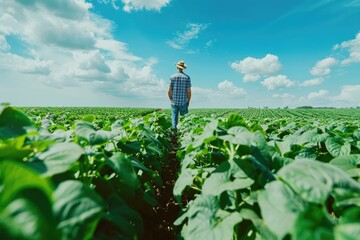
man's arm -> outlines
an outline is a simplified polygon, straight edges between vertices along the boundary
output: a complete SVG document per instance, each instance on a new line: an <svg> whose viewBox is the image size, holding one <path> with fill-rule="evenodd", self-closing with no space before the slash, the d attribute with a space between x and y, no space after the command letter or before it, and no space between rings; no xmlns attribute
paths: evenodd
<svg viewBox="0 0 360 240"><path fill-rule="evenodd" d="M191 88L189 88L191 87L187 88L187 92L188 106L190 104L191 96Z"/></svg>
<svg viewBox="0 0 360 240"><path fill-rule="evenodd" d="M172 99L172 93L171 86L169 86L168 91L168 96L171 101Z"/></svg>

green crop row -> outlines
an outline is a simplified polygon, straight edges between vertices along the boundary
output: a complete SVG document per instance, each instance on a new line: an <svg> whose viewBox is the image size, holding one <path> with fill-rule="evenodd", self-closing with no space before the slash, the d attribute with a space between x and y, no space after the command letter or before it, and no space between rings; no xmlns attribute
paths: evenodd
<svg viewBox="0 0 360 240"><path fill-rule="evenodd" d="M181 236L185 239L229 240L234 239L299 239L303 240L326 239L358 239L360 231L360 121L335 121L331 118L297 118L292 120L272 118L254 119L244 119L240 114L230 114L223 117L216 117L212 114L201 116L197 113L183 119L180 131L181 135L181 148L178 152L178 156L181 161L181 171L174 188L174 194L179 203L183 205L183 213L174 224L181 227Z"/></svg>
<svg viewBox="0 0 360 240"><path fill-rule="evenodd" d="M190 114L183 118L178 133L180 147L176 155L181 166L173 191L174 195L182 210L174 224L179 228L178 239L205 239L209 240L246 239L312 239L357 239L360 234L360 113L358 109L192 109ZM158 205L156 189L162 187L163 166L168 160L168 152L173 151L170 147L170 115L168 110L103 108L25 108L17 109L3 105L0 109L0 239L148 239L144 227L144 216L148 216L154 206Z"/></svg>
<svg viewBox="0 0 360 240"><path fill-rule="evenodd" d="M165 161L169 142L167 130L171 124L164 113L154 112L141 117L113 118L106 115L105 119L96 115L85 115L70 113L41 111L37 109L28 113L29 117L15 108L4 106L0 108L0 239L145 239L143 217L149 209L158 204L154 187L162 185L160 161ZM40 112L36 119L32 113L38 111Z"/></svg>

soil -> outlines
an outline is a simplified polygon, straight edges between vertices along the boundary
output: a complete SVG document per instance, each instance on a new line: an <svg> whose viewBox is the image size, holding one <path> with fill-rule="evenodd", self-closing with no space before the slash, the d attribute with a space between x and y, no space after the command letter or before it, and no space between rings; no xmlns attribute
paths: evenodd
<svg viewBox="0 0 360 240"><path fill-rule="evenodd" d="M144 239L149 240L168 240L181 239L177 236L180 230L174 227L173 222L178 218L181 211L180 206L174 198L173 193L173 189L175 182L177 178L177 173L179 172L180 164L176 157L176 153L178 148L178 140L176 134L171 134L171 143L170 147L171 149L168 156L168 160L163 162L162 165L163 171L161 177L163 181L163 186L156 188L157 194L157 198L159 205L153 208L148 212L147 216L143 216L144 224Z"/></svg>

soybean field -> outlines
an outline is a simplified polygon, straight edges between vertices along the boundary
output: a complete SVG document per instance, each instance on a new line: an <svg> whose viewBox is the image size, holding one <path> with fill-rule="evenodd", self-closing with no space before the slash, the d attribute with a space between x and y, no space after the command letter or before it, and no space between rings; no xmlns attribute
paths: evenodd
<svg viewBox="0 0 360 240"><path fill-rule="evenodd" d="M190 113L181 118L177 131L171 130L171 115L169 109L57 107L14 107L2 105L0 109L0 239L147 239L173 239L242 240L313 239L356 240L360 234L360 109L190 109Z"/></svg>

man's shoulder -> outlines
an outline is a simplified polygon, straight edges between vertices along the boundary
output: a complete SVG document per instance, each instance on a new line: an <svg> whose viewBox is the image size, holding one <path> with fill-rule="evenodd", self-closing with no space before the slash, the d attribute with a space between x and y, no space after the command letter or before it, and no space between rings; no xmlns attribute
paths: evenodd
<svg viewBox="0 0 360 240"><path fill-rule="evenodd" d="M183 73L178 73L180 72L176 73L172 75L171 74L171 78L186 78L190 79L190 78L187 74Z"/></svg>

